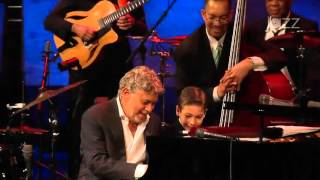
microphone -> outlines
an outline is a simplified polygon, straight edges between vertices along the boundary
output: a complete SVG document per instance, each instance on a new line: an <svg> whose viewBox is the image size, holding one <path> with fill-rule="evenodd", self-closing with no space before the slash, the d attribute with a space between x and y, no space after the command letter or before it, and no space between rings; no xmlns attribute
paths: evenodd
<svg viewBox="0 0 320 180"><path fill-rule="evenodd" d="M44 51L45 54L47 54L51 53L51 43L49 40L45 42Z"/></svg>
<svg viewBox="0 0 320 180"><path fill-rule="evenodd" d="M312 100L308 101L307 106L307 107L316 108L320 108L320 102L318 101L310 101Z"/></svg>
<svg viewBox="0 0 320 180"><path fill-rule="evenodd" d="M75 57L72 58L68 60L64 61L63 61L59 63L58 62L58 67L60 71L63 71L71 68L76 66L80 71L81 67L79 61L79 59Z"/></svg>
<svg viewBox="0 0 320 180"><path fill-rule="evenodd" d="M197 128L195 132L195 136L201 138L217 138L228 139L232 139L232 137L228 136L215 133L209 132L202 128Z"/></svg>
<svg viewBox="0 0 320 180"><path fill-rule="evenodd" d="M298 105L299 104L295 104L293 101L287 100L278 99L266 94L261 94L259 97L259 103L265 105L274 105L290 107L297 107Z"/></svg>
<svg viewBox="0 0 320 180"><path fill-rule="evenodd" d="M299 104L295 103L292 101L288 100L284 100L272 97L272 96L265 94L261 94L259 97L259 103L265 105L275 105L289 107L299 107ZM320 103L319 101L315 101L309 100L306 107L311 108L320 108Z"/></svg>

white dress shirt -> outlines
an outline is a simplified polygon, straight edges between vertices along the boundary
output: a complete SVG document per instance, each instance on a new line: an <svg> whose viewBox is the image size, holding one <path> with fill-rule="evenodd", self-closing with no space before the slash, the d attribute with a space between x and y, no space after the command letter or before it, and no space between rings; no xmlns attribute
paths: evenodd
<svg viewBox="0 0 320 180"><path fill-rule="evenodd" d="M148 114L146 121L143 122L138 125L136 131L133 136L130 130L128 124L129 124L129 120L127 116L125 114L123 110L121 105L119 95L116 99L119 113L121 120L124 135L126 152L126 159L128 163L138 163L138 166L136 167L135 174L135 178L139 178L143 176L145 173L148 167L148 165L144 164L142 164L146 157L146 145L144 135L144 131L149 121L150 117Z"/></svg>

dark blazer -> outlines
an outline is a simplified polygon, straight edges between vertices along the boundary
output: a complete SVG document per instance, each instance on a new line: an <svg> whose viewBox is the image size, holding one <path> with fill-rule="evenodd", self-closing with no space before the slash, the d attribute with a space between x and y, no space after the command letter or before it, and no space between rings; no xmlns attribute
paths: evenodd
<svg viewBox="0 0 320 180"><path fill-rule="evenodd" d="M119 116L117 104L114 97L109 103L98 104L88 109L84 114L82 119L81 140L81 148L82 160L79 175L79 179L134 179L134 172L137 164L127 163L126 159L125 142L121 120ZM156 115L152 114L145 130L145 136L156 135L160 133L160 120Z"/></svg>
<svg viewBox="0 0 320 180"><path fill-rule="evenodd" d="M175 51L174 58L176 65L176 83L178 94L180 94L181 90L185 87L190 85L197 86L203 89L206 93L209 107L204 121L204 125L210 125L216 123L220 114L220 104L213 103L212 92L214 87L219 84L219 81L222 77L228 65L230 47L232 32L232 28L229 28L226 35L218 66L216 68L214 61L208 38L206 34L205 26L203 25L193 33L179 45Z"/></svg>
<svg viewBox="0 0 320 180"><path fill-rule="evenodd" d="M251 50L255 48L254 53L251 52L251 54L257 53L256 51L264 52L267 43L265 40L265 31L267 27L268 20L266 18L255 22L248 27L244 35L244 39L245 43L251 47ZM278 60L278 55L272 54L274 58L273 58L265 62L270 70L278 70L287 64L291 77L292 76L294 83L299 87L299 79L300 77L298 60L296 59L297 53L297 49L291 49L284 47L285 49L286 58L284 59ZM316 76L320 77L319 76L319 65L320 67L319 58L319 47L315 47L311 48L306 48L304 60L306 68L306 72L304 73L306 86L315 89L319 89L316 84L319 84L319 77L317 80ZM290 18L291 18L286 27L286 32L294 32L298 30L311 31L318 31L318 24L314 21L306 19L301 16L291 13ZM316 92L311 92L312 96L318 96ZM293 29L292 27L295 22L296 24ZM300 20L296 23L297 18Z"/></svg>
<svg viewBox="0 0 320 180"><path fill-rule="evenodd" d="M182 131L185 130L183 126L180 123L178 119L176 119L170 124L165 125L167 126L162 126L161 129L161 135L164 136L174 137L177 136L183 136Z"/></svg>

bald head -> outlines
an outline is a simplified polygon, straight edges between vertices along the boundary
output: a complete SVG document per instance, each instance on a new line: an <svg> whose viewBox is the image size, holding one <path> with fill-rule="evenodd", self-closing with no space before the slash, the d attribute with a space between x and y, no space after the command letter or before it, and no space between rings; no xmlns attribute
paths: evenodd
<svg viewBox="0 0 320 180"><path fill-rule="evenodd" d="M209 4L216 3L226 3L228 5L228 9L231 9L231 0L205 0L205 9Z"/></svg>
<svg viewBox="0 0 320 180"><path fill-rule="evenodd" d="M205 0L205 5L204 9L201 10L201 14L206 26L207 32L208 30L209 35L217 39L221 38L225 33L227 31L228 25L231 19L231 7L230 0Z"/></svg>

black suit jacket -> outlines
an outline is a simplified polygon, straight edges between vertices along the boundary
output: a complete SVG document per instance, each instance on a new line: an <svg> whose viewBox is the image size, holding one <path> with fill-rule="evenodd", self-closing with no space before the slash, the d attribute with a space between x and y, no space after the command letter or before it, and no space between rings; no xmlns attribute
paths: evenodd
<svg viewBox="0 0 320 180"><path fill-rule="evenodd" d="M310 95L314 98L319 99L319 92L318 94L319 86L316 84L319 84L319 74L320 70L319 53L319 47L313 47L311 48L307 48L305 52L304 62L306 71L302 73L304 77L304 85L309 88L313 89ZM249 48L250 50L255 49L251 52L251 55L258 52L264 52L267 45L271 45L265 41L265 37L268 20L266 18L253 23L253 24L248 27L244 35L244 39L245 43ZM297 54L297 49L291 49L284 47L285 49L286 58L282 58L279 60L278 55L272 54L274 58L269 59L265 61L270 71L278 70L284 66L287 65L291 76L296 86L299 88L299 79L301 75L299 71L299 64L296 58ZM291 13L290 20L287 24L286 28L286 32L294 32L299 30L310 31L318 31L318 24L314 21L306 19L301 16ZM298 22L295 21L298 19Z"/></svg>
<svg viewBox="0 0 320 180"><path fill-rule="evenodd" d="M134 179L134 172L137 164L127 163L126 158L125 143L122 124L119 115L116 100L115 98L108 102L109 103L98 104L88 109L84 114L82 119L81 140L81 148L82 160L79 175L79 179ZM152 114L144 132L145 136L158 135L160 131L160 120L156 115Z"/></svg>
<svg viewBox="0 0 320 180"><path fill-rule="evenodd" d="M228 65L230 46L232 34L232 28L228 29L224 42L223 47L219 61L218 67L216 67L214 61L212 53L210 46L209 40L206 34L205 26L203 25L193 33L179 45L175 51L174 58L176 65L176 83L178 95L184 87L192 85L193 86L197 86L201 88L206 92L208 104L208 111L204 120L204 125L210 125L216 123L220 115L220 104L213 103L212 93L215 86L219 84L219 81L222 77Z"/></svg>
<svg viewBox="0 0 320 180"><path fill-rule="evenodd" d="M178 119L176 119L170 124L165 125L167 126L162 126L161 131L161 135L166 136L170 136L168 137L174 136L172 137L177 136L183 136L182 131L185 130L183 126L180 123Z"/></svg>

